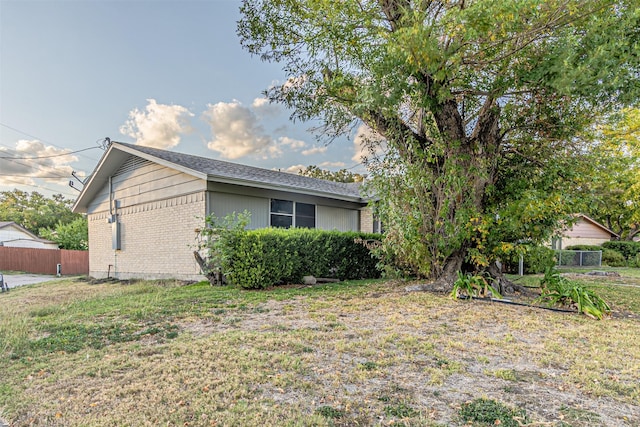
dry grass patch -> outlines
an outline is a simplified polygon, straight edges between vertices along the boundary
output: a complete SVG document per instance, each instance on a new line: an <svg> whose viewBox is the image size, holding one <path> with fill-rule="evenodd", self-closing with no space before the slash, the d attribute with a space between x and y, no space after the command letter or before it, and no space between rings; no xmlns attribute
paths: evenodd
<svg viewBox="0 0 640 427"><path fill-rule="evenodd" d="M3 359L0 388L0 416L16 425L78 426L137 425L253 425L276 426L463 425L462 409L508 402L514 414L526 411L528 422L554 426L640 426L639 323L626 317L595 321L576 315L492 303L454 301L443 295L404 292L405 284L389 282L358 283L252 292L198 285L140 283L91 285L81 282L59 282L50 288L45 285L12 292L9 299L0 300L0 316L12 315L19 332L0 328L0 340L12 339L17 345L1 347ZM44 339L57 344L51 348L38 345ZM85 333L83 346L71 347ZM44 295L61 292L49 300ZM3 304L21 300L23 304Z"/></svg>

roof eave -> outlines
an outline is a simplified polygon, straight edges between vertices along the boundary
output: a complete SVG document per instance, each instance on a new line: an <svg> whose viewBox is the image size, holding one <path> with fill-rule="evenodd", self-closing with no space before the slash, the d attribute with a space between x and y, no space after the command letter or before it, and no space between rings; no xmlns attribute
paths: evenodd
<svg viewBox="0 0 640 427"><path fill-rule="evenodd" d="M352 196L330 192L308 189L283 185L276 185L263 183L259 181L239 179L240 178L231 178L213 174L209 174L206 178L208 182L215 182L219 183L237 185L268 190L284 191L289 192L345 201L364 204L369 202L360 196Z"/></svg>
<svg viewBox="0 0 640 427"><path fill-rule="evenodd" d="M72 208L72 212L77 213L86 213L88 209L88 199L95 195L99 188L95 188L98 182L102 183L120 167L120 163L110 166L109 163L113 162L114 150L139 157L185 173L201 179L206 179L206 174L194 170L180 165L128 147L120 144L116 142L112 142L108 149L103 155L93 172L89 180L84 186Z"/></svg>

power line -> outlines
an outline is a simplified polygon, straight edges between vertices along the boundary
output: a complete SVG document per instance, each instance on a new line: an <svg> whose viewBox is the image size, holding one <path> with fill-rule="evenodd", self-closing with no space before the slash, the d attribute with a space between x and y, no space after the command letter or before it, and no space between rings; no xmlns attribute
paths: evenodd
<svg viewBox="0 0 640 427"><path fill-rule="evenodd" d="M61 154L49 155L45 156L23 157L0 156L0 159L15 160L25 160L42 159L58 157L64 156L81 152L100 148L101 147L91 147L83 149L69 152L68 152ZM17 150L12 150L15 151Z"/></svg>
<svg viewBox="0 0 640 427"><path fill-rule="evenodd" d="M12 158L7 158L9 159L1 159L3 160L12 162L25 167L29 169L34 169L45 170L41 168L44 165L37 165L40 167L38 167L13 160ZM57 178L67 178L67 176L60 173ZM56 173L58 172L52 171L49 172L52 173Z"/></svg>
<svg viewBox="0 0 640 427"><path fill-rule="evenodd" d="M1 122L0 121L0 126L2 126L13 131L21 134L30 138L32 138L48 144L61 149L66 149L51 142L33 135L6 124ZM97 159L87 156L81 155L85 158L93 161L97 161Z"/></svg>
<svg viewBox="0 0 640 427"><path fill-rule="evenodd" d="M61 178L67 179L66 177L60 176L42 176L26 175L6 174L0 173L0 176L13 177L29 178L38 179L63 179Z"/></svg>
<svg viewBox="0 0 640 427"><path fill-rule="evenodd" d="M17 185L22 186L27 186L39 189L44 190L50 191L57 194L61 194L69 197L73 199L77 198L77 194L66 193L64 192L40 185L31 184L23 183L13 180L10 180L14 183L12 184L7 184L7 186Z"/></svg>

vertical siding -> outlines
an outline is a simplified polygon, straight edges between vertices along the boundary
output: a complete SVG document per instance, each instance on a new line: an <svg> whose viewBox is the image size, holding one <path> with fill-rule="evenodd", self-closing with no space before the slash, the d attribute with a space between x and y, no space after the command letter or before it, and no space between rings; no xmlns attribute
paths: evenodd
<svg viewBox="0 0 640 427"><path fill-rule="evenodd" d="M358 231L360 227L359 211L334 207L330 207L318 205L316 213L316 228L326 230L351 231Z"/></svg>
<svg viewBox="0 0 640 427"><path fill-rule="evenodd" d="M170 168L131 155L112 177L112 188L114 200L118 200L122 208L164 199L172 198L181 195L194 193L202 191L206 188L206 181ZM88 213L94 213L109 210L109 185L107 181L88 206Z"/></svg>
<svg viewBox="0 0 640 427"><path fill-rule="evenodd" d="M209 212L220 218L235 213L241 213L246 210L251 213L251 219L248 228L253 229L264 228L269 226L269 206L270 200L266 198L232 194L227 193L209 192Z"/></svg>
<svg viewBox="0 0 640 427"><path fill-rule="evenodd" d="M605 230L593 224L582 219L580 219L572 228L565 232L565 235L570 238L577 238L600 239L605 241L611 239L611 234Z"/></svg>
<svg viewBox="0 0 640 427"><path fill-rule="evenodd" d="M62 274L89 274L89 255L88 251L72 250L61 250L60 257L62 268Z"/></svg>
<svg viewBox="0 0 640 427"><path fill-rule="evenodd" d="M73 274L87 274L89 270L88 257L88 251L79 251L52 249L18 248L14 247L0 247L0 270L9 271L18 271L39 274L56 274L57 270L57 264L61 264L62 274L66 275Z"/></svg>

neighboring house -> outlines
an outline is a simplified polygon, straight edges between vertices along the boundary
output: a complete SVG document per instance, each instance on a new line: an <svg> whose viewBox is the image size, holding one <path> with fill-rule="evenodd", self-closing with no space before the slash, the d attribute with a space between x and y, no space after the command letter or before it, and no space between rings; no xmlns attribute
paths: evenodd
<svg viewBox="0 0 640 427"><path fill-rule="evenodd" d="M45 249L58 249L58 245L54 242L40 238L20 225L12 221L0 222L0 246Z"/></svg>
<svg viewBox="0 0 640 427"><path fill-rule="evenodd" d="M620 236L603 225L583 214L577 214L577 220L572 227L562 231L561 235L553 239L552 245L553 249L561 249L575 245L600 245L605 242L615 239L619 239Z"/></svg>
<svg viewBox="0 0 640 427"><path fill-rule="evenodd" d="M278 227L312 227L329 230L373 232L373 218L366 201L361 195L359 184L334 182L135 145L113 142L101 159L73 206L73 212L87 213L89 232L90 277L202 279L202 275L193 255L198 231L204 224L204 217L212 212L219 217L236 212L248 211L251 215L249 228Z"/></svg>

